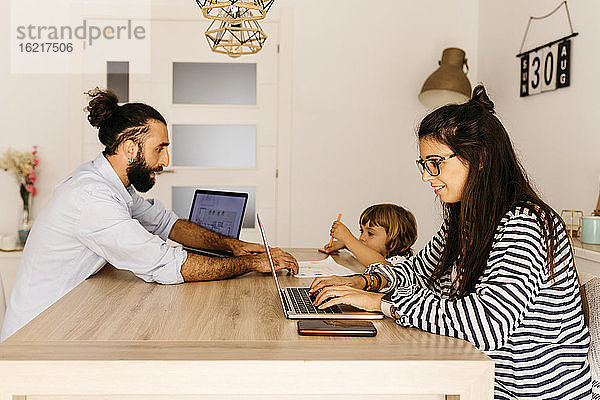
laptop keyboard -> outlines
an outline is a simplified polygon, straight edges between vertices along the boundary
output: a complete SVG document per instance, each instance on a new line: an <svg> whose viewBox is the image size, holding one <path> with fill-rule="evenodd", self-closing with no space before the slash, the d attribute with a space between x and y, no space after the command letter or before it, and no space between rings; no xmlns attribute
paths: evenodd
<svg viewBox="0 0 600 400"><path fill-rule="evenodd" d="M312 300L309 295L309 288L285 287L293 304L287 304L287 300L286 296L283 296L284 301L287 308L294 311L297 314L340 314L342 312L337 305L323 309L318 309L312 304Z"/></svg>

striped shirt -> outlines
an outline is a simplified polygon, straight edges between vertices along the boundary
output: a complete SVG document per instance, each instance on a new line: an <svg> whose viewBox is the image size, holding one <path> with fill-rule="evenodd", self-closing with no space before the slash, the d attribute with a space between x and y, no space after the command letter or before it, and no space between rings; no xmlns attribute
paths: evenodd
<svg viewBox="0 0 600 400"><path fill-rule="evenodd" d="M396 323L406 327L415 327L432 333L465 339L492 358L495 364L495 399L591 399L591 377L587 356L590 339L584 320L580 294L568 237L562 225L557 223L558 240L555 249L555 277L551 278L548 270L545 247L540 225L533 213L527 208L520 206L512 209L502 218L496 231L486 267L473 292L458 299L449 297L452 291L451 273L444 276L429 289L428 278L440 260L445 244L446 230L444 226L419 253L396 265L374 264L366 271L381 273L389 283L381 290L387 293L383 301L394 306Z"/></svg>

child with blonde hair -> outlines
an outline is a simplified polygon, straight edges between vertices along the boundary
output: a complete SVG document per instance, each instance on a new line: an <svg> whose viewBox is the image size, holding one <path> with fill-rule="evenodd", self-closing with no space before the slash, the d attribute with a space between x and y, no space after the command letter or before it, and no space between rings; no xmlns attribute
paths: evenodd
<svg viewBox="0 0 600 400"><path fill-rule="evenodd" d="M404 208L394 204L379 204L368 207L361 214L359 220L361 235L357 239L342 222L334 221L329 234L336 240L330 245L324 245L324 252L331 253L344 248L348 249L365 267L375 263L385 262L393 265L412 255L411 247L417 239L417 226L416 221L412 213Z"/></svg>

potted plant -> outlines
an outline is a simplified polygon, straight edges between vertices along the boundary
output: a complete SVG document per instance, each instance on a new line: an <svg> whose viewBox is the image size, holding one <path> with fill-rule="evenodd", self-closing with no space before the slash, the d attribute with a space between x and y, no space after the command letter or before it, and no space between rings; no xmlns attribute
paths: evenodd
<svg viewBox="0 0 600 400"><path fill-rule="evenodd" d="M37 156L37 146L33 146L33 151L29 152L20 152L10 148L4 153L0 159L0 167L6 171L11 171L16 178L19 185L19 191L23 204L22 213L18 232L21 244L24 245L32 225L32 220L31 209L33 197L38 193L35 184L37 180L36 168L40 162Z"/></svg>

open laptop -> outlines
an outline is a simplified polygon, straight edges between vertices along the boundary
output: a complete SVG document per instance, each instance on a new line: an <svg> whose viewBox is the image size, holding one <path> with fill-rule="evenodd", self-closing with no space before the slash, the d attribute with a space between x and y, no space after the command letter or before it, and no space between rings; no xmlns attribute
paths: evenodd
<svg viewBox="0 0 600 400"><path fill-rule="evenodd" d="M315 307L308 293L309 287L280 287L268 243L262 223L258 214L257 215L258 223L262 238L265 247L276 286L286 318L291 319L382 319L384 314L364 311L347 305L342 305L330 307L322 310Z"/></svg>
<svg viewBox="0 0 600 400"><path fill-rule="evenodd" d="M192 222L214 232L230 237L238 239L240 234L248 197L248 193L222 191L203 189L196 189L191 207L189 219ZM184 246L184 250L197 254L216 257L230 257L234 255L231 251L192 248Z"/></svg>

